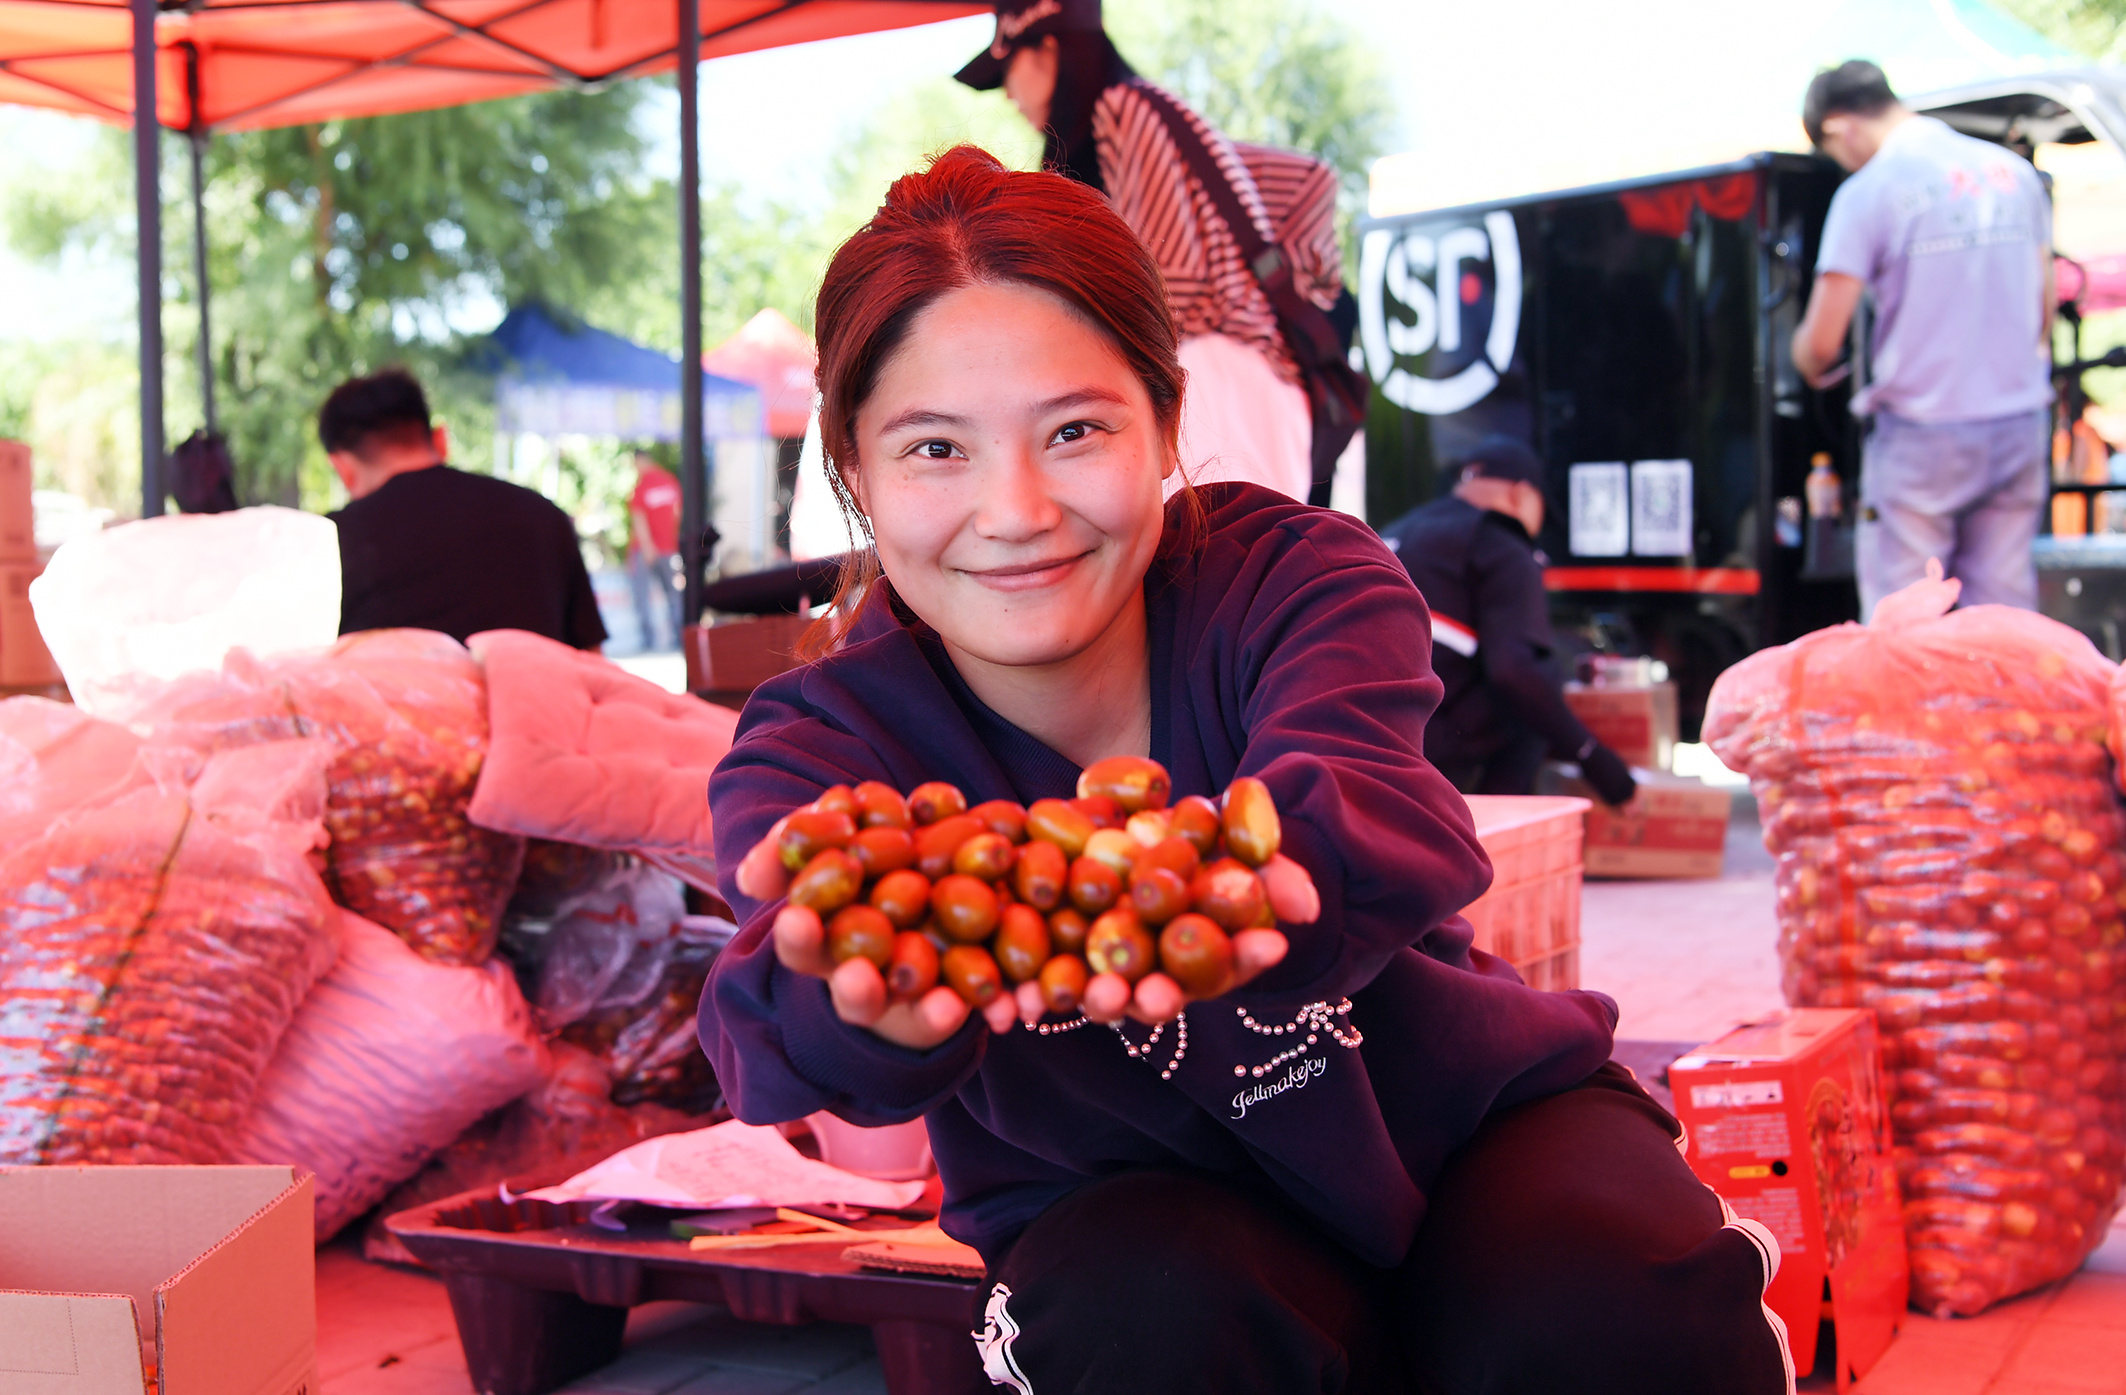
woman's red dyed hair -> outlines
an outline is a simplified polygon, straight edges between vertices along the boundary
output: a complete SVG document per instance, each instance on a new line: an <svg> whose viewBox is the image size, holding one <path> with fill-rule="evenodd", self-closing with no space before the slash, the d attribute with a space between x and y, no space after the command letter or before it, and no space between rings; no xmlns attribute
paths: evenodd
<svg viewBox="0 0 2126 1395"><path fill-rule="evenodd" d="M985 150L962 144L895 182L875 216L836 251L822 282L816 312L822 438L829 478L859 544L844 570L829 617L806 637L808 658L830 649L853 618L853 604L880 576L866 521L848 483L848 472L858 467L854 422L885 364L901 346L912 320L941 294L970 285L1016 283L1047 291L1073 308L1108 337L1144 385L1169 451L1176 449L1185 375L1177 356L1178 338L1159 271L1147 250L1099 192L1059 174L1010 171Z"/></svg>

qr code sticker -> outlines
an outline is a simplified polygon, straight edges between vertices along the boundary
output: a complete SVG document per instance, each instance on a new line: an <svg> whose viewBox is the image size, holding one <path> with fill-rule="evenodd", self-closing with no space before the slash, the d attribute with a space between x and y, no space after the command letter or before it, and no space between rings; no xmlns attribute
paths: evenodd
<svg viewBox="0 0 2126 1395"><path fill-rule="evenodd" d="M1631 550L1636 556L1687 557L1692 553L1692 466L1688 460L1648 460L1635 462L1631 467Z"/></svg>
<svg viewBox="0 0 2126 1395"><path fill-rule="evenodd" d="M1629 513L1627 467L1621 462L1574 463L1568 469L1568 543L1572 555L1583 557L1613 557L1627 554L1629 538Z"/></svg>

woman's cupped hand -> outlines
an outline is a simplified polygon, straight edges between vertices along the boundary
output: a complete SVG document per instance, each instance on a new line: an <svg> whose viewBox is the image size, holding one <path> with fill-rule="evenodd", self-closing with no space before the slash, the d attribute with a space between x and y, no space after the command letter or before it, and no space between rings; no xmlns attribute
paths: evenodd
<svg viewBox="0 0 2126 1395"><path fill-rule="evenodd" d="M825 926L815 910L787 904L777 912L771 934L777 959L785 968L825 981L838 1017L896 1044L914 1050L931 1050L957 1033L974 1009L952 989L942 984L911 1000L894 999L880 970L868 959L854 957L836 965L828 951ZM1175 979L1156 970L1131 983L1116 973L1096 973L1087 982L1081 1005L1086 1018L1108 1025L1129 1018L1153 1025L1175 1019L1193 1000ZM1276 920L1282 924L1309 924L1320 915L1320 896L1307 871L1280 853L1258 869ZM777 850L784 823L779 821L745 856L736 872L737 890L756 901L771 902L785 897L790 879ZM1284 959L1290 945L1281 929L1242 929L1232 936L1233 974L1222 993L1236 990ZM992 1031L1002 1034L1021 1023L1032 1027L1046 1011L1037 985L1029 981L995 998L979 1012Z"/></svg>

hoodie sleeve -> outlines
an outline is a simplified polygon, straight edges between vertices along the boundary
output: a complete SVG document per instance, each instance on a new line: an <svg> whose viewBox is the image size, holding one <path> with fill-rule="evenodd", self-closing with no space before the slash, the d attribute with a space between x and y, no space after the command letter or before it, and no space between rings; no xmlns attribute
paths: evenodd
<svg viewBox="0 0 2126 1395"><path fill-rule="evenodd" d="M1370 530L1339 515L1307 510L1279 526L1283 545L1250 547L1248 564L1219 604L1233 609L1231 650L1220 662L1246 739L1237 774L1263 779L1281 811L1284 852L1308 870L1321 894L1322 914L1311 926L1284 925L1292 944L1288 959L1249 986L1250 1000L1334 1001L1370 984L1392 954L1411 946L1456 967L1495 971L1482 955L1471 961L1469 929L1456 913L1485 890L1492 875L1463 799L1423 755L1423 729L1441 700L1442 685L1430 668L1430 617L1405 569Z"/></svg>
<svg viewBox="0 0 2126 1395"><path fill-rule="evenodd" d="M750 1123L776 1123L825 1109L861 1124L884 1124L916 1117L953 1093L978 1066L987 1043L988 1029L973 1015L957 1035L927 1053L906 1050L837 1018L824 982L780 966L768 932L784 902L760 903L739 894L733 881L739 860L785 813L810 802L831 785L874 779L905 786L870 742L828 716L808 709L798 694L805 677L801 670L761 690L747 706L734 745L711 779L709 789L722 894L744 927L713 964L698 1011L698 1035L735 1116Z"/></svg>

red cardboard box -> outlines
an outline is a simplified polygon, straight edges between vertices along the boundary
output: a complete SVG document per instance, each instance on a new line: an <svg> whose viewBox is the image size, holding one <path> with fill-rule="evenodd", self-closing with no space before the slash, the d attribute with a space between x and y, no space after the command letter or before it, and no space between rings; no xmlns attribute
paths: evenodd
<svg viewBox="0 0 2126 1395"><path fill-rule="evenodd" d="M1676 686L1669 681L1647 684L1612 685L1568 682L1562 686L1566 705L1600 742L1617 753L1628 765L1662 771L1670 770L1679 730Z"/></svg>
<svg viewBox="0 0 2126 1395"><path fill-rule="evenodd" d="M797 665L796 650L813 619L805 615L772 615L708 625L684 626L681 641L686 658L688 691L712 700L740 707L754 688Z"/></svg>
<svg viewBox="0 0 2126 1395"><path fill-rule="evenodd" d="M36 557L33 498L33 460L29 447L22 442L0 438L0 561L15 563L32 561Z"/></svg>
<svg viewBox="0 0 2126 1395"><path fill-rule="evenodd" d="M1589 800L1583 857L1585 876L1601 878L1648 879L1716 878L1722 875L1726 837L1732 805L1732 794L1693 778L1636 768L1632 771L1639 791L1623 808L1608 807L1579 776L1576 765L1547 766L1539 786L1542 792L1579 796Z"/></svg>
<svg viewBox="0 0 2126 1395"><path fill-rule="evenodd" d="M1738 1215L1760 1221L1779 1242L1782 1262L1765 1300L1786 1324L1798 1374L1813 1369L1824 1308L1836 1326L1837 1388L1842 1393L1872 1367L1899 1331L1909 1295L1906 1250L1873 1015L1863 1010L1792 1009L1769 1021L1742 1028L1675 1061L1668 1072L1678 1115L1688 1132L1690 1165Z"/></svg>

